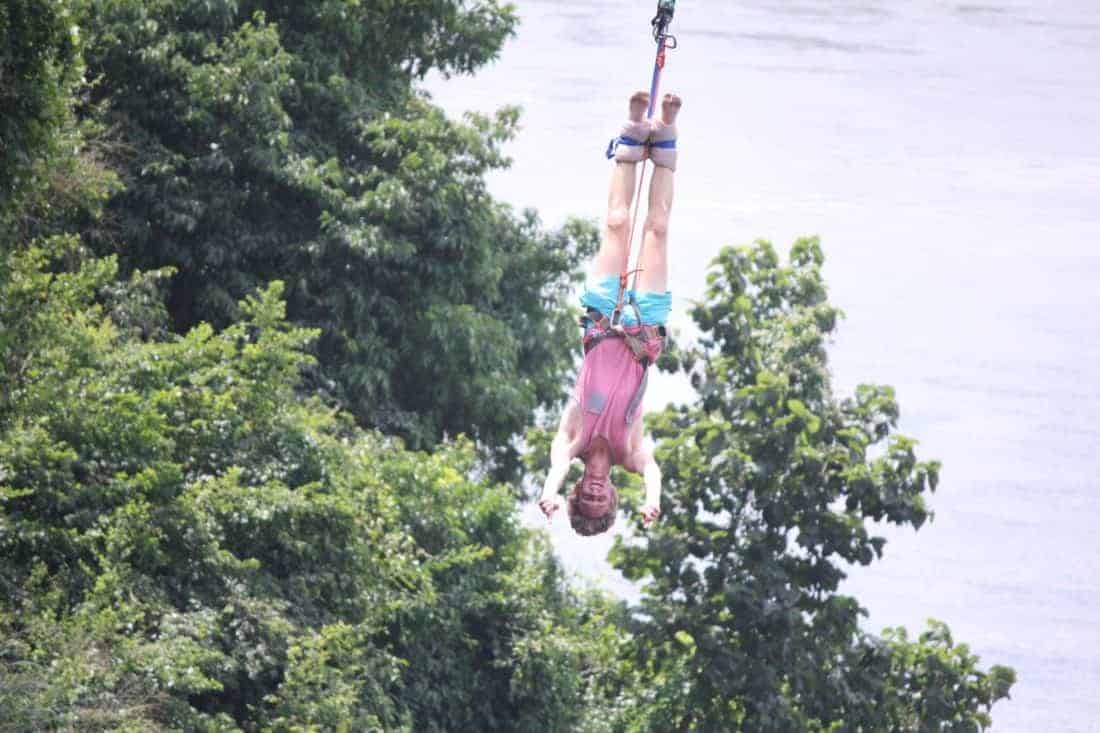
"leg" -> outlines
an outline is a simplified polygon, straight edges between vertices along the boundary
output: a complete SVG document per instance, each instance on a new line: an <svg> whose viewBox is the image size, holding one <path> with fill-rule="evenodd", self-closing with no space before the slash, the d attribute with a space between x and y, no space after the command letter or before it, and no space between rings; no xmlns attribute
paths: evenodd
<svg viewBox="0 0 1100 733"><path fill-rule="evenodd" d="M622 155L617 154L609 188L608 209L603 239L592 268L592 279L598 279L611 275L618 276L627 264L631 207L635 193L637 161L624 159L638 151L624 149ZM643 118L649 102L648 92L639 91L630 98L629 119L623 131L633 131L633 135L641 135L632 128L649 128Z"/></svg>
<svg viewBox="0 0 1100 733"><path fill-rule="evenodd" d="M651 292L662 293L668 290L668 254L667 250L668 230L674 190L674 175L675 151L671 157L664 161L654 158L655 166L650 185L648 214L645 222L637 289L640 292ZM673 130L681 104L679 97L668 93L663 100L661 124L668 130Z"/></svg>
<svg viewBox="0 0 1100 733"><path fill-rule="evenodd" d="M658 167L654 169L650 187L648 213L644 227L643 242L637 288L638 292L651 292L662 293L668 290L668 229L674 189L674 172L668 168Z"/></svg>
<svg viewBox="0 0 1100 733"><path fill-rule="evenodd" d="M592 268L592 279L598 279L611 275L618 276L627 264L631 207L636 183L636 163L617 162L613 170L609 190L607 214L602 242Z"/></svg>

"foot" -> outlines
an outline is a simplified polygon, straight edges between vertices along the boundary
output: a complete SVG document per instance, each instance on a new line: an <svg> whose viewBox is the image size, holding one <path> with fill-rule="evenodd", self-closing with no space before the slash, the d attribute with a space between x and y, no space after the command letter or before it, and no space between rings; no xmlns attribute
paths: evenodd
<svg viewBox="0 0 1100 733"><path fill-rule="evenodd" d="M644 116L648 108L650 99L648 92L638 91L633 94L629 103L629 116L620 133L614 155L616 161L636 163L644 159L647 151L646 146L651 130L650 122Z"/></svg>
<svg viewBox="0 0 1100 733"><path fill-rule="evenodd" d="M677 135L676 120L683 102L678 95L670 93L665 95L662 101L661 119L653 123L653 130L650 138L651 144L650 157L655 165L668 168L674 171L676 166L677 152L675 147Z"/></svg>
<svg viewBox="0 0 1100 733"><path fill-rule="evenodd" d="M633 123L637 123L642 121L648 109L650 98L649 92L642 90L636 92L630 97L629 108L629 121Z"/></svg>
<svg viewBox="0 0 1100 733"><path fill-rule="evenodd" d="M680 97L673 93L666 93L662 101L662 111L661 122L665 125L674 125L682 105L682 101Z"/></svg>

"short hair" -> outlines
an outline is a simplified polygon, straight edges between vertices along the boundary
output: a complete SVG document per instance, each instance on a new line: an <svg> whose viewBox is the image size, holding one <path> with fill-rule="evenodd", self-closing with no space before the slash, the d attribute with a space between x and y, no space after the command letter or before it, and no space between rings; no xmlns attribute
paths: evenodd
<svg viewBox="0 0 1100 733"><path fill-rule="evenodd" d="M607 511L603 516L593 518L585 516L580 510L579 491L585 479L583 475L574 485L567 499L567 510L572 528L578 534L584 536L593 536L608 531L613 525L616 519L619 499L616 487L608 479L606 484L610 493L610 503Z"/></svg>

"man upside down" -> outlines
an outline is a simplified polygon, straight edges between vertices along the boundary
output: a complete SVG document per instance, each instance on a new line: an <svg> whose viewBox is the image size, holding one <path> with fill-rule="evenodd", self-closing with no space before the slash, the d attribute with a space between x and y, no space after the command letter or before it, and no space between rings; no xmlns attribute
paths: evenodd
<svg viewBox="0 0 1100 733"><path fill-rule="evenodd" d="M583 363L551 448L551 466L538 504L549 520L564 503L573 528L578 534L589 536L607 531L615 521L619 496L609 477L615 464L644 477L645 499L641 512L646 528L660 516L661 473L654 459L652 440L644 433L641 407L648 367L661 353L672 299L668 287L667 241L676 161L676 120L682 101L674 94L664 95L660 119L644 119L650 100L647 92L637 92L630 98L629 115L614 149L615 165L611 179L604 236L581 301L586 308ZM621 326L611 322L619 302L620 274L626 272L630 245L630 213L639 163L648 157L654 165L635 290L627 290L622 297ZM564 501L559 493L574 457L584 462L584 473Z"/></svg>

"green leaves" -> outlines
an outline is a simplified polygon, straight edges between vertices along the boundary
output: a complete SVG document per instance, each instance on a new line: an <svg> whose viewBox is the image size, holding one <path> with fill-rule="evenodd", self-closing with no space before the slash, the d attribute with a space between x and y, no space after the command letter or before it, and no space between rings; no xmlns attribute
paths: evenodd
<svg viewBox="0 0 1100 733"><path fill-rule="evenodd" d="M0 108L5 112L0 117L0 224L5 224L14 204L29 190L41 184L48 175L48 161L58 153L62 138L58 133L70 119L70 95L81 77L80 36L73 4L64 0L8 0L0 11Z"/></svg>
<svg viewBox="0 0 1100 733"><path fill-rule="evenodd" d="M530 426L535 409L557 400L575 332L563 308L572 283L595 238L593 228L571 222L559 232L545 232L532 213L517 214L488 196L483 176L509 163L500 150L517 128L518 110L506 107L493 116L451 121L412 86L430 70L467 74L494 57L517 21L513 7L492 2L420 1L415 2L183 3L97 0L88 31L87 57L97 104L82 111L124 141L126 154L117 158L127 188L110 199L108 213L118 231L90 231L87 239L100 254L119 254L122 272L173 267L167 303L174 329L180 333L205 321L221 329L241 317L236 303L273 280L283 281L290 320L322 331L308 385L355 415L360 424L402 436L414 449L434 446L444 435L471 434L502 476L517 477L518 457L509 440Z"/></svg>
<svg viewBox="0 0 1100 733"><path fill-rule="evenodd" d="M836 594L848 564L868 564L882 555L885 539L873 535L872 520L920 527L929 515L923 497L936 486L939 464L917 459L915 440L894 433L900 411L892 388L863 384L851 398L836 397L831 388L825 347L840 313L828 303L820 270L824 258L816 238L796 241L785 265L769 243L722 251L708 276L707 299L692 312L702 332L698 346L682 360L698 393L697 402L650 417L665 481L667 512L644 543L618 543L611 558L627 577L645 582L643 599L636 611L633 661L649 670L656 690L662 679L676 679L677 695L643 701L635 730L755 730L912 729L949 721L988 725L988 708L997 697L961 696L957 705L927 705L912 714L912 690L884 689L882 678L865 675L864 645L872 644L880 662L907 676L920 653L900 642L895 648L878 646L858 628L863 611L855 600ZM952 674L971 675L978 690L1004 675L978 672L975 660L941 655Z"/></svg>
<svg viewBox="0 0 1100 733"><path fill-rule="evenodd" d="M0 263L0 300L4 314L34 314L2 325L19 349L5 360L3 413L0 422L0 598L0 671L17 681L18 698L0 697L22 727L92 725L220 729L575 730L587 686L582 675L609 675L616 635L588 617L610 612L602 599L571 595L545 545L518 524L512 488L487 480L473 442L457 439L432 455L409 452L397 440L362 432L349 417L299 395L301 374L315 363L306 350L317 333L289 324L279 281L237 305L245 319L219 331L207 325L162 340L115 328L96 299L115 273L112 261L88 260L74 272L63 269L70 242L6 253ZM469 311L469 328L477 329L480 315Z"/></svg>
<svg viewBox="0 0 1100 733"><path fill-rule="evenodd" d="M940 465L919 459L915 440L895 434L900 409L890 387L863 385L848 397L833 394L825 351L841 313L827 302L818 240L799 239L785 261L768 242L721 251L693 314L703 334L697 346L667 352L661 367L682 369L699 392L696 402L649 417L666 483L666 514L642 541L617 543L611 559L645 594L635 609L567 584L543 536L522 527L514 508L522 486L515 437L560 396L573 364L576 329L568 299L599 235L587 221L546 232L533 211L516 212L489 197L484 175L509 164L502 147L518 129L516 108L451 121L413 84L431 70L468 74L494 57L517 22L514 8L487 0L317 0L297 3L106 0L78 4L20 0L0 11L0 180L0 526L0 708L13 729L538 731L807 730L973 730L1015 681L1011 669L988 671L940 625L913 641L897 631L876 639L861 632L859 602L836 592L849 564L869 564L884 552L871 521L921 526ZM537 467L549 436L530 438Z"/></svg>
<svg viewBox="0 0 1100 733"><path fill-rule="evenodd" d="M891 654L890 671L884 685L882 701L892 712L892 719L916 727L927 721L942 721L939 730L964 731L987 728L993 723L989 712L997 700L1007 698L1017 676L1011 668L996 665L987 672L978 669L978 660L965 644L955 644L946 624L929 619L928 627L915 642L910 642L904 629L887 629L883 634Z"/></svg>

